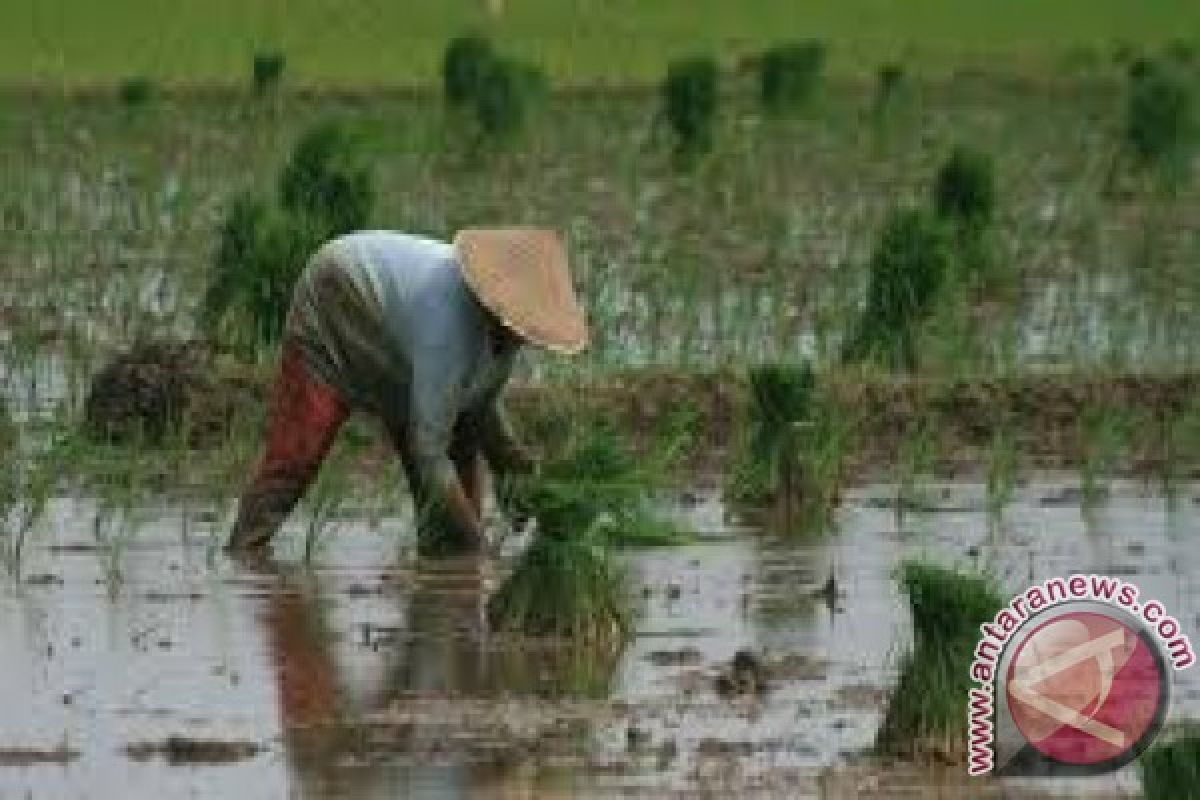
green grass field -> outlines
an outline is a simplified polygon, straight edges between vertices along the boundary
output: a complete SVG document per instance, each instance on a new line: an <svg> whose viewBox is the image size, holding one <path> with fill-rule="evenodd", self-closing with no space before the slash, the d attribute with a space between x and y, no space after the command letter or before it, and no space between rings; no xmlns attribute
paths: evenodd
<svg viewBox="0 0 1200 800"><path fill-rule="evenodd" d="M325 0L111 0L8 0L0 5L0 84L81 86L112 83L133 74L168 83L240 83L246 81L253 52L274 47L287 53L290 80L311 86L423 85L434 79L446 39L471 28L489 31L511 51L540 63L559 83L657 81L667 60L684 53L709 50L732 60L776 40L817 37L831 44L831 70L838 75L873 74L880 62L901 58L930 72L1001 63L1009 69L1036 71L1064 61L1107 58L1120 46L1156 46L1174 40L1200 42L1200 3L1190 0L739 0L490 0L503 10L489 11L488 0L358 0L338 4Z"/></svg>

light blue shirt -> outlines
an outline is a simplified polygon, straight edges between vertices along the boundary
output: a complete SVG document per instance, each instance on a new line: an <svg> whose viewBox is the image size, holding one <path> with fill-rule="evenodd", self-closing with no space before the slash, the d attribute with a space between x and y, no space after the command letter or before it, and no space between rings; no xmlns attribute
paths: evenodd
<svg viewBox="0 0 1200 800"><path fill-rule="evenodd" d="M314 254L297 285L286 331L305 351L309 365L321 379L340 391L353 406L376 413L394 430L403 432L419 472L431 488L445 488L457 477L447 455L454 425L466 414L484 428L507 428L496 403L511 371L514 353L510 348L497 354L488 315L464 281L451 244L427 238L388 231L361 231L333 239Z"/></svg>

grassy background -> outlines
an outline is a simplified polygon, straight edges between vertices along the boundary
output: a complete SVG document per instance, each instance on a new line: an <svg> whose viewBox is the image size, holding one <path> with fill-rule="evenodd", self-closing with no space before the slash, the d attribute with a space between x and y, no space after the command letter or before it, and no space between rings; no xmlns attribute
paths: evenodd
<svg viewBox="0 0 1200 800"><path fill-rule="evenodd" d="M668 58L698 50L713 50L732 60L776 40L818 36L831 44L831 70L838 75L873 74L880 62L900 58L932 73L1002 62L1006 67L1035 72L1060 61L1105 59L1119 46L1157 45L1173 39L1200 41L1200 4L1193 0L740 0L491 0L504 6L500 14L489 13L486 0L224 0L6 0L0 4L0 84L81 85L110 83L135 73L170 83L245 83L254 51L277 47L287 54L290 80L310 85L369 85L424 84L434 80L445 39L471 28L488 30L510 50L541 63L557 81L580 83L657 81Z"/></svg>

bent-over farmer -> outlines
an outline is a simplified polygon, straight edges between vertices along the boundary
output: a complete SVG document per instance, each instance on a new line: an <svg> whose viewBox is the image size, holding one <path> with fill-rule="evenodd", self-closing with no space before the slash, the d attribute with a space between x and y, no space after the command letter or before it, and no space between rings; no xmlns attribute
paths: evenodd
<svg viewBox="0 0 1200 800"><path fill-rule="evenodd" d="M514 439L499 402L519 346L527 342L561 353L577 353L587 345L588 334L584 315L573 292L564 248L554 232L536 229L463 229L451 244L417 236L381 231L356 232L329 241L312 256L295 288L285 328L280 369L272 393L267 441L255 474L243 494L228 549L250 553L264 549L313 478L349 412L363 410L379 418L401 458L419 516L419 540L424 551L434 539L462 551L478 550L486 541L481 514L482 458L500 475L532 470L532 459Z"/></svg>

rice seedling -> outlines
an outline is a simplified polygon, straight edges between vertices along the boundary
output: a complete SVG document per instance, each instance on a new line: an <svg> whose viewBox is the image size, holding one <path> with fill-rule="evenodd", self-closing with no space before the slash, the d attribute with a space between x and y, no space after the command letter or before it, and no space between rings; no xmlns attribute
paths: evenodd
<svg viewBox="0 0 1200 800"><path fill-rule="evenodd" d="M1126 115L1126 142L1138 165L1155 169L1166 186L1175 187L1188 177L1190 162L1200 134L1200 121L1195 110L1194 91L1188 81L1172 65L1145 59L1130 70L1131 82Z"/></svg>
<svg viewBox="0 0 1200 800"><path fill-rule="evenodd" d="M899 570L899 582L908 599L913 627L913 647L902 658L899 675L876 738L876 749L883 754L911 758L937 757L941 760L956 760L965 750L967 716L965 710L970 683L969 668L979 636L979 626L993 617L1004 602L990 579L962 571L916 561L906 561Z"/></svg>
<svg viewBox="0 0 1200 800"><path fill-rule="evenodd" d="M877 119L887 112L899 99L906 85L906 73L903 65L895 62L890 62L879 67L876 74L876 87L873 108Z"/></svg>
<svg viewBox="0 0 1200 800"><path fill-rule="evenodd" d="M489 615L495 628L533 635L557 635L577 639L613 642L623 638L629 627L629 610L625 603L622 574L609 552L612 544L675 544L681 540L677 529L654 515L647 481L651 475L620 443L612 429L599 425L578 432L562 456L546 464L534 478L515 479L503 489L508 505L528 511L538 521L534 538L509 577L489 601Z"/></svg>
<svg viewBox="0 0 1200 800"><path fill-rule="evenodd" d="M305 530L303 557L304 563L311 563L322 541L335 529L334 521L349 489L348 468L344 458L334 453L325 462L301 502L304 517L308 520Z"/></svg>
<svg viewBox="0 0 1200 800"><path fill-rule="evenodd" d="M549 533L540 530L522 556L515 569L488 601L488 616L494 629L532 636L550 636L602 643L618 643L629 633L631 616L626 605L623 576L599 532Z"/></svg>
<svg viewBox="0 0 1200 800"><path fill-rule="evenodd" d="M509 478L498 488L508 506L526 511L537 520L538 530L546 536L570 538L594 533L610 545L672 545L686 541L685 535L653 510L653 492L666 465L675 457L678 448L673 445L639 460L625 445L612 426L598 423L583 430L576 430L561 454L542 465L537 476Z"/></svg>
<svg viewBox="0 0 1200 800"><path fill-rule="evenodd" d="M810 102L818 89L825 60L825 46L819 40L800 42L778 45L767 50L761 55L759 65L759 91L762 105L770 114L780 114L797 110Z"/></svg>
<svg viewBox="0 0 1200 800"><path fill-rule="evenodd" d="M282 52L274 50L255 53L252 64L252 83L256 93L260 95L264 95L277 89L281 83L286 63L286 58Z"/></svg>
<svg viewBox="0 0 1200 800"><path fill-rule="evenodd" d="M1080 446L1080 473L1083 508L1091 509L1108 497L1108 479L1112 476L1127 439L1129 431L1129 421L1125 414L1106 403L1093 401L1083 408L1078 421L1078 431Z"/></svg>
<svg viewBox="0 0 1200 800"><path fill-rule="evenodd" d="M492 141L508 140L524 126L531 103L545 93L548 83L543 72L531 63L498 54L488 39L475 33L452 38L444 51L442 63L442 84L444 101L449 108L471 112L479 132Z"/></svg>
<svg viewBox="0 0 1200 800"><path fill-rule="evenodd" d="M490 41L486 37L476 34L466 34L451 39L444 50L442 62L442 81L443 97L447 105L454 108L466 107L476 97L483 82L485 74L495 59L495 54Z"/></svg>
<svg viewBox="0 0 1200 800"><path fill-rule="evenodd" d="M1143 797L1147 800L1173 800L1177 798L1194 796L1193 791L1200 783L1200 726L1188 722L1168 738L1164 736L1138 758L1138 770L1141 780Z"/></svg>
<svg viewBox="0 0 1200 800"><path fill-rule="evenodd" d="M241 195L233 201L220 229L211 278L202 301L201 320L208 329L230 343L246 346L276 341L282 331L295 280L316 247L329 237L366 227L375 200L372 177L356 145L340 126L326 122L305 133L279 177L278 208L252 195Z"/></svg>
<svg viewBox="0 0 1200 800"><path fill-rule="evenodd" d="M986 501L989 514L994 519L998 519L1011 500L1016 486L1017 458L1016 439L1011 429L1006 425L998 425L994 431L987 455L986 472Z"/></svg>
<svg viewBox="0 0 1200 800"><path fill-rule="evenodd" d="M708 152L713 144L713 134L718 102L718 69L714 59L707 56L696 56L673 62L669 65L662 89L665 117L675 136L677 156L683 159Z"/></svg>
<svg viewBox="0 0 1200 800"><path fill-rule="evenodd" d="M939 216L963 227L981 227L989 225L994 217L996 202L994 168L991 158L984 153L961 146L954 149L951 155L938 171L934 184L934 206Z"/></svg>
<svg viewBox="0 0 1200 800"><path fill-rule="evenodd" d="M145 76L132 76L123 80L118 87L118 97L123 107L127 109L134 110L148 106L154 98L156 92L155 83Z"/></svg>
<svg viewBox="0 0 1200 800"><path fill-rule="evenodd" d="M799 524L801 530L821 529L830 523L838 497L838 485L847 442L847 432L831 403L820 392L814 371L808 363L759 365L750 370L748 377L750 389L745 437L731 487L734 496L744 501L773 503L782 513L785 525Z"/></svg>
<svg viewBox="0 0 1200 800"><path fill-rule="evenodd" d="M929 212L913 209L894 210L886 222L878 244L870 262L866 304L843 347L843 362L875 362L890 368L913 370L917 364L917 340L921 323L929 316L954 262L952 240L944 223Z"/></svg>

